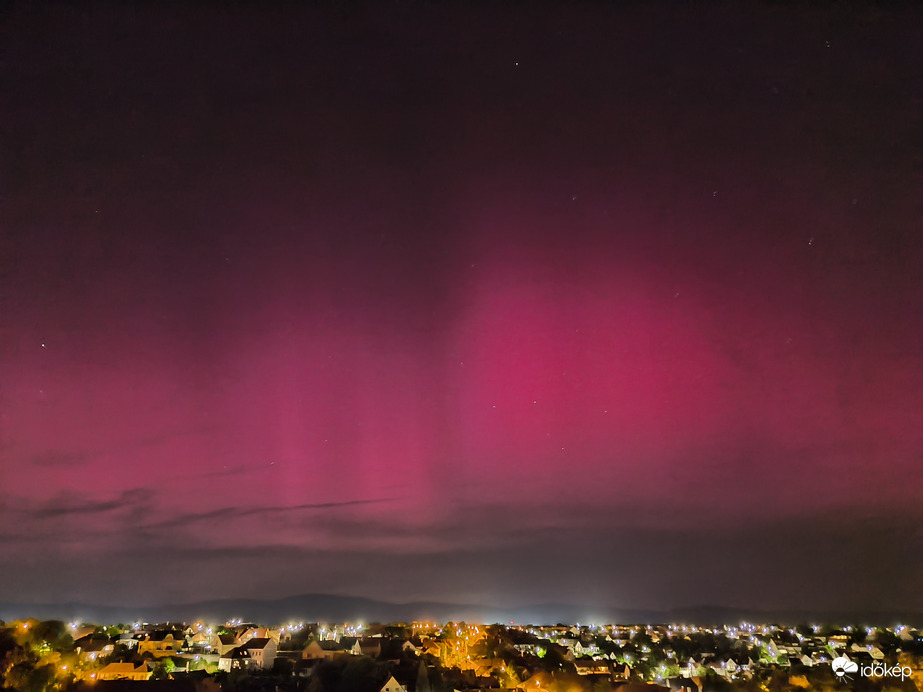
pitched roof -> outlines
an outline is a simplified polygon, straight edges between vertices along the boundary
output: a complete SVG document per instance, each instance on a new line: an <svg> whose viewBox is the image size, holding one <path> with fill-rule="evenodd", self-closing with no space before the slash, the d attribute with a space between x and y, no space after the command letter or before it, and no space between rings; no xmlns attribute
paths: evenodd
<svg viewBox="0 0 923 692"><path fill-rule="evenodd" d="M117 674L132 673L142 671L147 671L147 665L141 664L136 668L134 664L130 662L111 662L99 672L108 673L119 673Z"/></svg>
<svg viewBox="0 0 923 692"><path fill-rule="evenodd" d="M221 656L222 659L238 659L249 658L249 653L246 652L242 646L240 647L236 647L230 650Z"/></svg>
<svg viewBox="0 0 923 692"><path fill-rule="evenodd" d="M105 647L112 643L111 639L105 635L90 634L75 640L74 645L84 651L100 651Z"/></svg>
<svg viewBox="0 0 923 692"><path fill-rule="evenodd" d="M185 636L182 632L170 630L158 630L150 633L147 638L150 641L164 641L169 635L175 640L184 640Z"/></svg>
<svg viewBox="0 0 923 692"><path fill-rule="evenodd" d="M240 646L239 648L243 650L249 650L253 649L258 650L264 649L272 640L269 638L259 638L255 637L250 639Z"/></svg>

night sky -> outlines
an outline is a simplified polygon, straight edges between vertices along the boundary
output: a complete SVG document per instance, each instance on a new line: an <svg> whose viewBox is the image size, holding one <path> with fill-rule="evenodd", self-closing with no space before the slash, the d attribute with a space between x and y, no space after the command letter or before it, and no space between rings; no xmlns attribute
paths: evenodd
<svg viewBox="0 0 923 692"><path fill-rule="evenodd" d="M914 4L594 3L585 5L380 3L307 9L294 4L54 4L14 2L0 16L4 52L0 66L0 601L82 601L126 605L223 597L275 597L309 592L494 604L561 602L664 608L704 604L772 609L923 609L923 8Z"/></svg>

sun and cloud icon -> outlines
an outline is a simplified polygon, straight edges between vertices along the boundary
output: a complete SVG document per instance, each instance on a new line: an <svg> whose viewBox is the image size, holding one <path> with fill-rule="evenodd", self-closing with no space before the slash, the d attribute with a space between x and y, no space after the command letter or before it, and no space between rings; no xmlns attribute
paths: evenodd
<svg viewBox="0 0 923 692"><path fill-rule="evenodd" d="M850 674L857 672L859 667L857 663L843 656L832 659L831 665L834 673L839 680L847 681L852 679Z"/></svg>

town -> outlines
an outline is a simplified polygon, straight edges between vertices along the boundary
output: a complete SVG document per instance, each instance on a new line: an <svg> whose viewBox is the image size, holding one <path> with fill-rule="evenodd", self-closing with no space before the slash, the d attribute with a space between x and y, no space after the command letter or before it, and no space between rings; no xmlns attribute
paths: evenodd
<svg viewBox="0 0 923 692"><path fill-rule="evenodd" d="M888 627L756 624L748 623L711 627L674 624L643 625L559 624L553 626L456 623L292 623L270 626L236 620L223 623L131 623L103 624L29 619L0 623L0 672L3 688L25 692L87 692L92 689L173 692L435 692L509 690L536 692L683 691L838 689L923 691L923 631L907 626Z"/></svg>

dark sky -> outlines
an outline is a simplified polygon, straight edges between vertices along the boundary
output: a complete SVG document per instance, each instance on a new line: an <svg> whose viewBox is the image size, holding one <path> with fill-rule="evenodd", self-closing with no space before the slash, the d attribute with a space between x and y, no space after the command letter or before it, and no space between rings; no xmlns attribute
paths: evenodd
<svg viewBox="0 0 923 692"><path fill-rule="evenodd" d="M583 5L382 3L306 9L293 4L54 4L14 2L2 14L0 218L0 600L132 603L323 592L391 599L518 604L551 601L661 608L699 604L778 608L923 610L923 65L923 9L914 4L596 3Z"/></svg>

